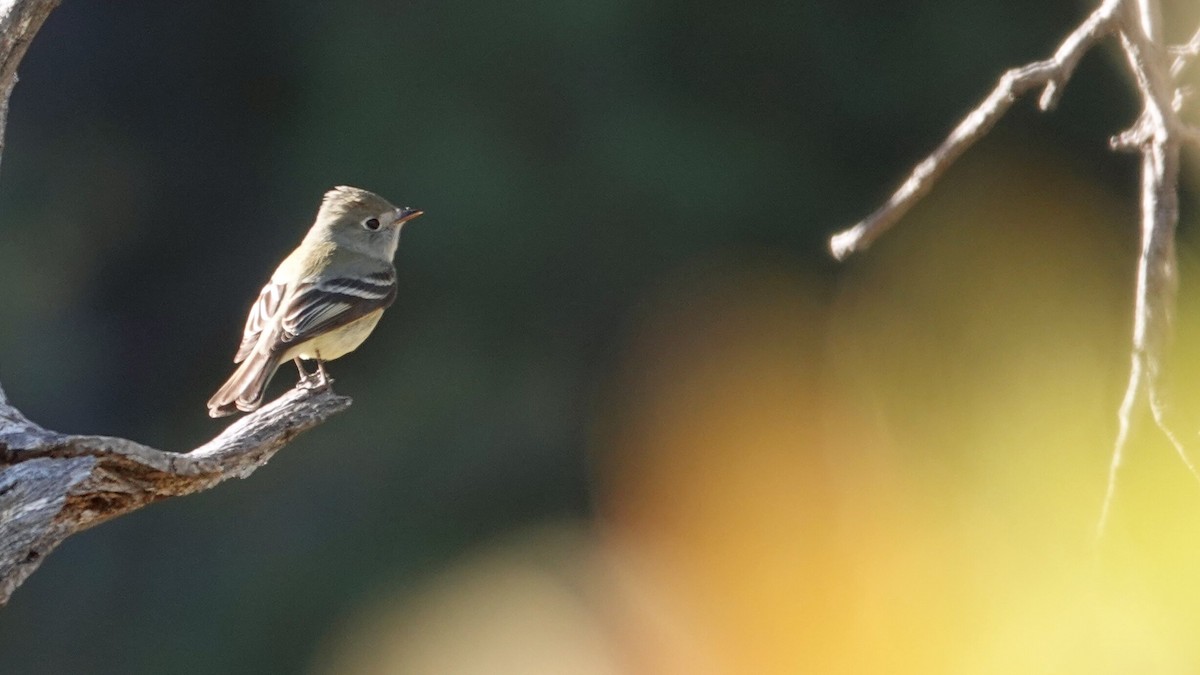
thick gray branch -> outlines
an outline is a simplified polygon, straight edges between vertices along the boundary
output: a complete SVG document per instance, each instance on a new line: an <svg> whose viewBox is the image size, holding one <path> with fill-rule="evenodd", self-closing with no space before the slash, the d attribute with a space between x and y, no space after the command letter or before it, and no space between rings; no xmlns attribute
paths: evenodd
<svg viewBox="0 0 1200 675"><path fill-rule="evenodd" d="M293 390L271 404L234 423L212 441L186 454L164 452L121 438L60 434L36 425L11 405L0 387L0 604L5 604L12 593L64 539L77 532L160 499L201 491L232 477L246 477L296 436L350 406L350 399L328 391ZM17 68L31 40L59 0L0 0L0 154L9 101L17 80Z"/></svg>
<svg viewBox="0 0 1200 675"><path fill-rule="evenodd" d="M247 477L293 438L350 406L351 400L327 390L317 392L295 389L263 408L235 422L212 441L185 454L160 451L125 439L98 436L66 435L44 429L32 423L5 402L0 391L0 605L34 571L49 552L70 535L160 499L202 491L232 477Z"/></svg>

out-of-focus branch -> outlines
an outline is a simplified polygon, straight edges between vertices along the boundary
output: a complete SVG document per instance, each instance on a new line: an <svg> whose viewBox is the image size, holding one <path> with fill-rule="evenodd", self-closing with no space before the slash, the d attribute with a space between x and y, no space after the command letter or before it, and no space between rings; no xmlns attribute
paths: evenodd
<svg viewBox="0 0 1200 675"><path fill-rule="evenodd" d="M1187 128L1174 104L1180 94L1173 83L1171 58L1161 36L1161 8L1158 0L1125 1L1120 35L1122 48L1144 106L1134 126L1120 137L1142 154L1141 185L1141 239L1134 304L1132 364L1123 402L1118 415L1119 429L1110 462L1108 482L1097 527L1098 536L1104 533L1115 496L1118 471L1122 462L1136 404L1143 391L1155 421L1192 475L1200 482L1200 476L1179 435L1174 432L1174 411L1164 383L1163 368L1173 334L1173 318L1178 287L1175 233L1178 220L1178 182L1181 146L1188 141Z"/></svg>
<svg viewBox="0 0 1200 675"><path fill-rule="evenodd" d="M1122 0L1107 0L1071 33L1050 58L1006 71L986 98L960 122L934 151L914 167L909 176L883 205L861 221L830 238L830 249L835 258L842 260L851 254L863 250L907 213L910 208L927 193L951 165L973 144L988 133L1019 97L1031 90L1043 87L1039 105L1044 110L1052 108L1081 58L1092 45L1113 30L1117 10Z"/></svg>
<svg viewBox="0 0 1200 675"><path fill-rule="evenodd" d="M1134 125L1111 140L1114 149L1134 150L1142 156L1141 203L1141 246L1138 260L1130 375L1118 414L1118 431L1110 463L1109 476L1097 529L1103 535L1115 495L1117 478L1135 411L1144 401L1160 429L1170 441L1188 470L1200 481L1200 475L1173 426L1173 414L1163 377L1163 366L1172 336L1172 318L1178 284L1174 238L1178 217L1178 180L1181 146L1200 139L1200 133L1179 117L1186 92L1174 84L1175 79L1200 53L1200 29L1185 46L1167 47L1162 37L1160 0L1105 0L1061 44L1052 58L1008 71L985 100L959 123L943 143L913 169L909 177L883 206L855 225L831 237L830 249L839 260L866 247L901 218L916 201L929 192L936 181L969 146L985 135L1019 96L1036 87L1045 85L1039 103L1043 111L1051 108L1082 55L1105 36L1117 33L1143 107Z"/></svg>
<svg viewBox="0 0 1200 675"><path fill-rule="evenodd" d="M1171 48L1170 52L1174 59L1171 66L1170 73L1172 77L1178 77L1193 61L1197 55L1200 55L1200 28L1198 28L1189 41L1183 45Z"/></svg>
<svg viewBox="0 0 1200 675"><path fill-rule="evenodd" d="M122 438L62 434L41 428L5 402L0 390L0 604L6 603L12 592L39 566L49 552L72 534L161 499L202 491L232 477L247 477L296 436L350 406L351 400L328 391L293 390L274 402L234 423L210 442L185 454L160 451Z"/></svg>
<svg viewBox="0 0 1200 675"><path fill-rule="evenodd" d="M60 434L35 425L10 403L0 387L0 605L5 604L12 593L64 539L77 532L160 499L201 491L232 477L247 477L297 435L350 406L350 399L328 391L293 390L271 404L239 420L207 444L185 454L164 452L121 438ZM9 101L17 80L17 68L30 42L59 0L0 0L0 154Z"/></svg>

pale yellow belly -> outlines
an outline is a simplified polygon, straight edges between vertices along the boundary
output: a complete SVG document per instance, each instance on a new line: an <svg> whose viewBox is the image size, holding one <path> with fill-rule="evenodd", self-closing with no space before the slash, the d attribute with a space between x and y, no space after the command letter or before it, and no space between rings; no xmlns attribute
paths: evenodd
<svg viewBox="0 0 1200 675"><path fill-rule="evenodd" d="M375 327L383 312L382 308L338 329L318 336L287 351L280 361L286 361L296 357L308 360L319 359L325 361L334 360L354 350L365 340Z"/></svg>

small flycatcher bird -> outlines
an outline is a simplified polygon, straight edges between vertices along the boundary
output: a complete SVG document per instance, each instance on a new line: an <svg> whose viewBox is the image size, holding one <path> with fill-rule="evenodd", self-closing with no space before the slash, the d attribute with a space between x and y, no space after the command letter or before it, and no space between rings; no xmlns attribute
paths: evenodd
<svg viewBox="0 0 1200 675"><path fill-rule="evenodd" d="M208 402L209 416L218 417L259 408L267 385L281 363L293 359L300 373L299 387L320 388L332 383L323 364L355 350L374 329L382 313L396 298L396 274L393 262L402 226L424 212L407 207L397 208L373 192L340 185L325 194L314 223L300 245L278 267L250 310L234 362L241 365ZM316 360L317 372L309 374L301 360Z"/></svg>

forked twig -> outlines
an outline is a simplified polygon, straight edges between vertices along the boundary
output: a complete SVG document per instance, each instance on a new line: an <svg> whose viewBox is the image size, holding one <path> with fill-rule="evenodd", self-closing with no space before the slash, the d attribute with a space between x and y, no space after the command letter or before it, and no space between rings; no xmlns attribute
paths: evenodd
<svg viewBox="0 0 1200 675"><path fill-rule="evenodd" d="M1116 14L1123 0L1107 0L1097 9L1066 38L1050 58L1009 70L1002 75L994 88L975 109L968 113L937 148L913 168L909 176L883 205L861 221L830 238L830 249L835 258L842 261L851 254L864 250L908 212L915 203L927 194L940 177L967 149L988 133L995 124L1021 96L1038 87L1043 87L1038 106L1043 110L1052 109L1082 56L1095 44L1114 29Z"/></svg>
<svg viewBox="0 0 1200 675"><path fill-rule="evenodd" d="M1171 48L1170 52L1174 59L1171 66L1170 73L1173 78L1179 77L1196 56L1200 54L1200 28L1198 28L1188 42L1183 45Z"/></svg>
<svg viewBox="0 0 1200 675"><path fill-rule="evenodd" d="M1162 41L1160 0L1104 0L1060 45L1051 58L1007 71L989 95L956 126L944 141L914 168L908 177L882 206L858 223L830 238L830 251L839 260L864 249L899 220L972 144L984 136L1022 94L1043 85L1039 106L1043 110L1051 109L1082 56L1105 37L1116 32L1143 105L1136 123L1110 141L1114 149L1136 150L1142 155L1141 204L1141 246L1138 260L1130 375L1118 413L1118 427L1096 534L1102 535L1110 517L1120 467L1129 438L1133 415L1144 400L1159 427L1189 471L1200 481L1200 473L1173 428L1172 411L1163 383L1163 364L1172 335L1172 320L1178 283L1174 239L1178 216L1178 183L1180 147L1185 143L1200 141L1200 133L1181 119L1179 112L1186 93L1173 82L1200 52L1200 29L1187 44L1169 49Z"/></svg>

